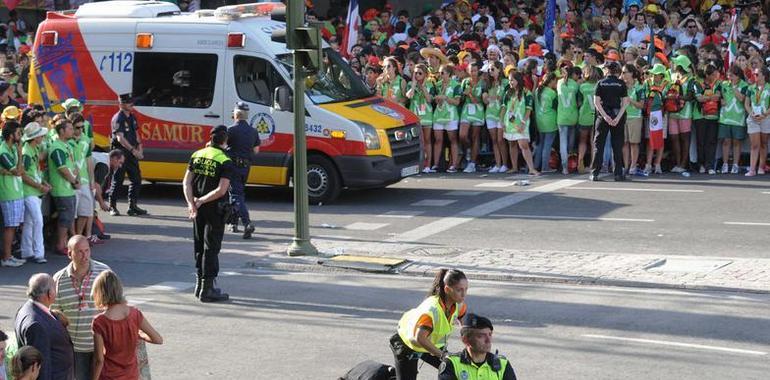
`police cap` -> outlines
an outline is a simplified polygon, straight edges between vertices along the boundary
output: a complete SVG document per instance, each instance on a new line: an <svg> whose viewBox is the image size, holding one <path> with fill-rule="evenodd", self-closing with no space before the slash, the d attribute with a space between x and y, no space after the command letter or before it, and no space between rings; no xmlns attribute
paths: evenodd
<svg viewBox="0 0 770 380"><path fill-rule="evenodd" d="M126 93L124 94L120 94L119 96L119 100L120 104L129 104L133 103L133 98L131 93Z"/></svg>
<svg viewBox="0 0 770 380"><path fill-rule="evenodd" d="M463 318L462 325L463 328L481 329L486 328L493 330L493 327L491 322L488 318L471 313L469 313Z"/></svg>
<svg viewBox="0 0 770 380"><path fill-rule="evenodd" d="M234 110L247 111L248 113L249 109L249 106L245 102L239 101L240 102L236 102L235 105Z"/></svg>
<svg viewBox="0 0 770 380"><path fill-rule="evenodd" d="M211 136L213 136L219 133L226 133L227 131L227 127L224 125L219 125L217 126L212 128L211 131Z"/></svg>

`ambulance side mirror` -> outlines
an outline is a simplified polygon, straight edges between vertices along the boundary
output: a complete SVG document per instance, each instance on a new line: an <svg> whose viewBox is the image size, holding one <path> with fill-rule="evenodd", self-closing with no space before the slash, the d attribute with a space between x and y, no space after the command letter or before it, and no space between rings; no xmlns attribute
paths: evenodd
<svg viewBox="0 0 770 380"><path fill-rule="evenodd" d="M275 88L274 105L272 107L279 111L293 112L293 101L291 92L290 88L286 85L282 85Z"/></svg>

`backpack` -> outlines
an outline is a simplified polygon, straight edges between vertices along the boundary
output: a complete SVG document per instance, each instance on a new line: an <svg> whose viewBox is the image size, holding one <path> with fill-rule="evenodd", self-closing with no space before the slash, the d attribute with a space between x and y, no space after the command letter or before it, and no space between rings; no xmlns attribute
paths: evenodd
<svg viewBox="0 0 770 380"><path fill-rule="evenodd" d="M683 87L681 81L677 81L672 83L665 95L663 108L667 112L675 113L680 111L685 107L685 102L683 96Z"/></svg>

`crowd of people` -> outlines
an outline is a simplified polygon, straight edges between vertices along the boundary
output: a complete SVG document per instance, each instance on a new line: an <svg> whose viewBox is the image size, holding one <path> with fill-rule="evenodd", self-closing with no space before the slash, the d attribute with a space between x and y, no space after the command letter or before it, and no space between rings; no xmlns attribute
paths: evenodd
<svg viewBox="0 0 770 380"><path fill-rule="evenodd" d="M623 162L617 162L629 176L687 172L759 175L767 173L767 141L770 134L770 93L767 89L768 14L759 2L736 1L638 0L557 1L555 24L546 32L546 1L454 1L414 16L404 9L393 13L387 3L383 9L367 9L362 13L363 25L356 43L348 48L344 45L345 25L340 16L328 18L323 33L333 48L339 50L374 93L407 107L419 117L422 128L422 172L473 172L480 169L479 150L491 152L490 173L518 171L522 162L530 174L560 170L563 174L584 173L592 154L591 143L597 116L594 101L597 82L607 76L606 63L617 62L622 68L621 79L625 82L630 100L624 129ZM608 138L604 162L613 162ZM547 32L552 32L553 40L551 47Z"/></svg>

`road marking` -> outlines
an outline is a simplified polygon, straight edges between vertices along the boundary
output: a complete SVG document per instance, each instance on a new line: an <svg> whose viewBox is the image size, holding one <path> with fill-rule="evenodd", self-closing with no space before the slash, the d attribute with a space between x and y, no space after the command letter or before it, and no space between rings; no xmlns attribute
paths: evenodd
<svg viewBox="0 0 770 380"><path fill-rule="evenodd" d="M761 356L767 355L767 352L749 350L730 348L726 347L714 346L666 341L632 338L619 337L602 335L586 334L582 334L583 337L598 339L623 341L668 346L706 350L726 352L741 354Z"/></svg>
<svg viewBox="0 0 770 380"><path fill-rule="evenodd" d="M501 188L513 186L516 182L498 181L496 182L489 182L477 184L476 183L475 187L490 188Z"/></svg>
<svg viewBox="0 0 770 380"><path fill-rule="evenodd" d="M483 191L450 191L446 193L445 192L444 196L468 196L468 197L472 196L476 196L480 195L484 193Z"/></svg>
<svg viewBox="0 0 770 380"><path fill-rule="evenodd" d="M354 238L350 236L338 235L316 235L316 237L322 239L341 240L350 240Z"/></svg>
<svg viewBox="0 0 770 380"><path fill-rule="evenodd" d="M411 204L411 206L415 206L418 207L422 206L433 207L440 207L449 205L456 202L458 200L442 199L425 199L427 200L422 200Z"/></svg>
<svg viewBox="0 0 770 380"><path fill-rule="evenodd" d="M388 223L374 223L356 222L346 226L345 229L350 230L369 231L373 231L389 225Z"/></svg>
<svg viewBox="0 0 770 380"><path fill-rule="evenodd" d="M622 218L594 217L559 216L522 215L520 214L492 214L491 217L496 217L520 219L535 219L558 220L570 220L593 221L606 221L610 222L614 221L621 222L655 222L655 219L644 219Z"/></svg>
<svg viewBox="0 0 770 380"><path fill-rule="evenodd" d="M179 292L194 287L195 285L194 283L182 282L166 281L143 288L142 290L153 291L175 291Z"/></svg>
<svg viewBox="0 0 770 380"><path fill-rule="evenodd" d="M420 215L424 213L423 211L403 211L396 210L392 211L389 211L383 214L377 215L377 217L386 218L393 218L408 219Z"/></svg>
<svg viewBox="0 0 770 380"><path fill-rule="evenodd" d="M639 188L625 188L603 187L574 187L570 190L590 190L613 191L627 191L650 192L665 192L688 193L703 193L703 190L681 189L661 189Z"/></svg>
<svg viewBox="0 0 770 380"><path fill-rule="evenodd" d="M725 222L722 224L729 225L736 225L755 226L770 226L770 223L752 222Z"/></svg>
<svg viewBox="0 0 770 380"><path fill-rule="evenodd" d="M414 242L442 232L471 221L476 218L485 216L500 210L535 197L539 195L549 193L555 191L584 182L584 180L561 180L538 187L530 188L490 201L458 213L454 216L450 217L446 217L424 225L407 232L394 236L386 240L386 242Z"/></svg>
<svg viewBox="0 0 770 380"><path fill-rule="evenodd" d="M770 194L770 191L765 191L763 192L761 193L763 194Z"/></svg>

